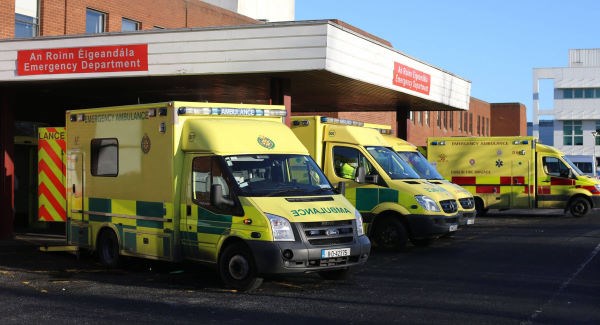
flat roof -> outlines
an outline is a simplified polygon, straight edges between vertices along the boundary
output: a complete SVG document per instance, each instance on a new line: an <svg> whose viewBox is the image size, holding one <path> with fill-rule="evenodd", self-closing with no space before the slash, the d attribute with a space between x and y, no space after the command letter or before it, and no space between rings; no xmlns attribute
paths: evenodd
<svg viewBox="0 0 600 325"><path fill-rule="evenodd" d="M19 39L0 42L0 89L6 88L20 95L33 92L53 100L62 100L71 105L114 105L171 100L212 101L252 101L268 99L275 79L289 84L289 93L292 97L292 111L380 111L401 109L414 110L468 110L471 85L469 81L436 67L406 55L375 38L360 33L344 24L330 20L279 22L255 25L129 32Z"/></svg>

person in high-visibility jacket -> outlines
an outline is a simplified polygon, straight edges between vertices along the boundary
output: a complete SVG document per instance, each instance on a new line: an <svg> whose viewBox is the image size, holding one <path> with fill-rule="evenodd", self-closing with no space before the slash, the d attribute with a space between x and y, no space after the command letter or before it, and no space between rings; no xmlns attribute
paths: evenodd
<svg viewBox="0 0 600 325"><path fill-rule="evenodd" d="M341 175L343 178L352 179L354 178L355 168L350 163L346 162L344 162L341 168Z"/></svg>

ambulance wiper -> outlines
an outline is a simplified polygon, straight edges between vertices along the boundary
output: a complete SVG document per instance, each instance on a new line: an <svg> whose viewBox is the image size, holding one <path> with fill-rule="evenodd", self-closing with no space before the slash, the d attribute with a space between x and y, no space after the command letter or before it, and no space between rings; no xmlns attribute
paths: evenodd
<svg viewBox="0 0 600 325"><path fill-rule="evenodd" d="M279 188L275 191L269 193L264 196L268 196L266 197L274 196L281 196L295 194L304 194L306 193L306 189L301 187L294 186L290 186L290 187Z"/></svg>

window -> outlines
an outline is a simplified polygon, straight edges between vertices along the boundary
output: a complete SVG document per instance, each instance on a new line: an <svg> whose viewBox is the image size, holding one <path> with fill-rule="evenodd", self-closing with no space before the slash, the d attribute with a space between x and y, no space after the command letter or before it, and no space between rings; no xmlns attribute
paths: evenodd
<svg viewBox="0 0 600 325"><path fill-rule="evenodd" d="M595 144L596 146L600 145L600 121L598 120L596 120L595 123L595 132L597 132L597 136L595 136Z"/></svg>
<svg viewBox="0 0 600 325"><path fill-rule="evenodd" d="M452 130L454 130L454 112L450 112L449 115L450 115L449 118L449 128Z"/></svg>
<svg viewBox="0 0 600 325"><path fill-rule="evenodd" d="M354 180L356 177L356 169L360 166L365 167L365 175L378 175L376 169L359 150L354 148L339 146L333 147L334 167L336 175L341 178L350 179Z"/></svg>
<svg viewBox="0 0 600 325"><path fill-rule="evenodd" d="M440 128L441 128L441 111L438 111L437 114L437 127Z"/></svg>
<svg viewBox="0 0 600 325"><path fill-rule="evenodd" d="M563 145L570 146L583 146L583 137L582 120L565 120L563 123Z"/></svg>
<svg viewBox="0 0 600 325"><path fill-rule="evenodd" d="M101 33L105 32L106 14L92 9L86 9L86 33Z"/></svg>
<svg viewBox="0 0 600 325"><path fill-rule="evenodd" d="M210 205L210 192L212 184L221 184L223 196L227 198L229 195L229 187L225 181L218 162L212 157L198 157L193 160L192 176L193 202L205 207Z"/></svg>
<svg viewBox="0 0 600 325"><path fill-rule="evenodd" d="M420 125L424 124L422 122L422 112L420 111L415 114L417 114L416 118L417 116L417 120L416 123Z"/></svg>
<svg viewBox="0 0 600 325"><path fill-rule="evenodd" d="M460 131L462 130L463 113L462 111L460 112L459 113L458 129L458 131Z"/></svg>
<svg viewBox="0 0 600 325"><path fill-rule="evenodd" d="M573 97L573 89L563 89L563 98L568 99L572 99Z"/></svg>
<svg viewBox="0 0 600 325"><path fill-rule="evenodd" d="M425 111L424 114L425 114L424 121L425 119L425 123L428 127L430 124L430 113L429 111Z"/></svg>
<svg viewBox="0 0 600 325"><path fill-rule="evenodd" d="M481 117L479 116L477 116L477 135L481 135Z"/></svg>
<svg viewBox="0 0 600 325"><path fill-rule="evenodd" d="M122 21L121 30L124 31L135 31L140 30L140 28L141 24L139 22L125 18L123 18Z"/></svg>
<svg viewBox="0 0 600 325"><path fill-rule="evenodd" d="M14 23L14 38L29 38L39 36L39 18L38 9L39 5L38 0L14 0L14 7L15 18Z"/></svg>
<svg viewBox="0 0 600 325"><path fill-rule="evenodd" d="M90 166L92 176L102 176L113 177L118 175L119 168L118 163L118 140L115 138L109 138L105 139L93 139L91 142L91 161Z"/></svg>
<svg viewBox="0 0 600 325"><path fill-rule="evenodd" d="M556 157L543 157L542 159L544 172L549 176L562 177L568 177L570 169Z"/></svg>
<svg viewBox="0 0 600 325"><path fill-rule="evenodd" d="M409 119L414 125L414 113L413 111L409 111Z"/></svg>
<svg viewBox="0 0 600 325"><path fill-rule="evenodd" d="M444 129L447 129L448 123L448 113L449 112L445 111L443 113L443 125Z"/></svg>
<svg viewBox="0 0 600 325"><path fill-rule="evenodd" d="M468 132L471 134L473 134L473 113L469 113L469 123L468 121L469 125Z"/></svg>
<svg viewBox="0 0 600 325"><path fill-rule="evenodd" d="M28 38L38 36L38 20L36 17L32 17L16 13L15 16L15 38Z"/></svg>
<svg viewBox="0 0 600 325"><path fill-rule="evenodd" d="M594 88L586 88L583 90L584 94L584 98L594 98Z"/></svg>

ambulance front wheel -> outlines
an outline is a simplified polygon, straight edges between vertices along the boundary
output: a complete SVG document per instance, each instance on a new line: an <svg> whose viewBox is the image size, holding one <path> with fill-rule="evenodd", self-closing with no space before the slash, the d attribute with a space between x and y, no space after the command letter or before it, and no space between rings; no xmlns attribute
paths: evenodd
<svg viewBox="0 0 600 325"><path fill-rule="evenodd" d="M105 266L110 268L114 268L118 266L120 260L119 251L119 244L118 239L116 235L111 229L105 229L101 231L98 237L97 246L97 252L100 263Z"/></svg>
<svg viewBox="0 0 600 325"><path fill-rule="evenodd" d="M233 243L224 248L219 259L219 274L225 286L234 289L242 291L249 291L257 288L262 284L263 279L257 276L257 269L250 249L245 244L237 242L239 243Z"/></svg>
<svg viewBox="0 0 600 325"><path fill-rule="evenodd" d="M582 197L574 197L569 204L569 211L573 217L582 217L586 215L590 210L590 204L586 198Z"/></svg>
<svg viewBox="0 0 600 325"><path fill-rule="evenodd" d="M375 222L373 233L373 239L379 249L388 250L398 250L402 249L407 245L408 239L407 231L402 222L397 218L393 216L387 216Z"/></svg>

